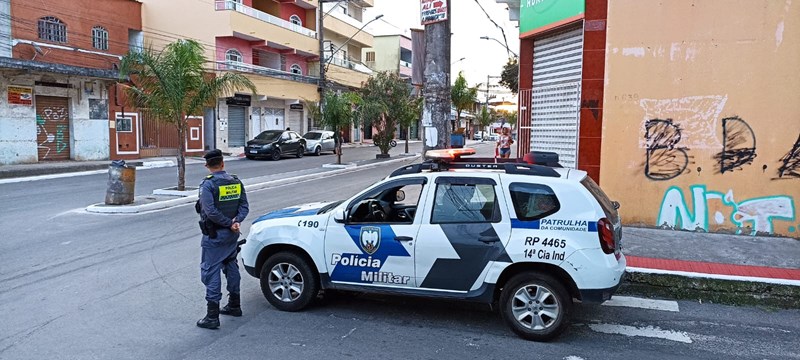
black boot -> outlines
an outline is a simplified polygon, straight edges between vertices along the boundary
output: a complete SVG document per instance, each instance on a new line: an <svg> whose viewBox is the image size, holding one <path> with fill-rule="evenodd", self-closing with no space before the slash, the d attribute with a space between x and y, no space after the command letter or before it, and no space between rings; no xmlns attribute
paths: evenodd
<svg viewBox="0 0 800 360"><path fill-rule="evenodd" d="M229 293L229 300L228 304L221 309L219 313L223 315L227 315L237 317L242 317L242 312L240 304L240 294L236 293Z"/></svg>
<svg viewBox="0 0 800 360"><path fill-rule="evenodd" d="M207 315L202 319L197 322L197 326L202 328L211 329L218 329L220 326L219 316L220 312L219 303L213 302L208 302L207 307Z"/></svg>

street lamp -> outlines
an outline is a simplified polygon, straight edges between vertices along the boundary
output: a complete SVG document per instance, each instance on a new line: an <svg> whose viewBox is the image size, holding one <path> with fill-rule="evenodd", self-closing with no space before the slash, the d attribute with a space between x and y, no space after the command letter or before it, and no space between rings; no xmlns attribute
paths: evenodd
<svg viewBox="0 0 800 360"><path fill-rule="evenodd" d="M465 60L466 58L467 57L463 57L453 62L451 62L451 66L452 65L461 61Z"/></svg>
<svg viewBox="0 0 800 360"><path fill-rule="evenodd" d="M496 39L486 36L481 36L480 39L487 40L493 40L495 41L505 48L506 48L507 52L514 55L515 58L518 58L518 55L509 48L503 43Z"/></svg>

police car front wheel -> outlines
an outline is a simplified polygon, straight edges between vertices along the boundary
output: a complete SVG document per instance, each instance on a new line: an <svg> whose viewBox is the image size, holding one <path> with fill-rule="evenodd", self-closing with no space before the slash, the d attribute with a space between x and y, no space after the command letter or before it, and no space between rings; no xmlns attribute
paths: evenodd
<svg viewBox="0 0 800 360"><path fill-rule="evenodd" d="M566 328L572 304L571 299L562 284L557 280L549 276L538 273L524 273L515 276L506 283L501 294L501 313L505 321L517 335L528 340L541 341L547 341L556 337Z"/></svg>
<svg viewBox="0 0 800 360"><path fill-rule="evenodd" d="M319 289L319 281L307 261L294 253L282 252L271 256L262 267L260 281L263 294L272 306L283 311L299 311L306 307L315 299Z"/></svg>

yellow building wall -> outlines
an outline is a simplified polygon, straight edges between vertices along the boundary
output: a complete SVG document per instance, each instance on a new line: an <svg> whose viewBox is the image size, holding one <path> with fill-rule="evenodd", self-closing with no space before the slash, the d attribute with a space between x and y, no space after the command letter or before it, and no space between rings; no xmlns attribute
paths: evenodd
<svg viewBox="0 0 800 360"><path fill-rule="evenodd" d="M688 0L610 0L608 12L606 66L601 167L601 185L611 198L620 202L623 223L715 232L763 233L800 237L800 58L800 2L765 0L694 1Z"/></svg>

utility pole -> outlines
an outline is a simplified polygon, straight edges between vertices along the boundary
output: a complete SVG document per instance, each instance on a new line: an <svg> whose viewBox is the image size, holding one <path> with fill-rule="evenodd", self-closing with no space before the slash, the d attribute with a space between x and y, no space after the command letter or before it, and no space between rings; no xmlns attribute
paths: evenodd
<svg viewBox="0 0 800 360"><path fill-rule="evenodd" d="M444 149L450 147L450 133L449 120L451 107L450 80L451 25L450 23L452 0L444 0L446 8L446 18L437 22L425 24L425 60L423 94L424 100L423 116L422 121L424 129L424 151L432 149ZM423 23L426 22L426 10L423 6Z"/></svg>

